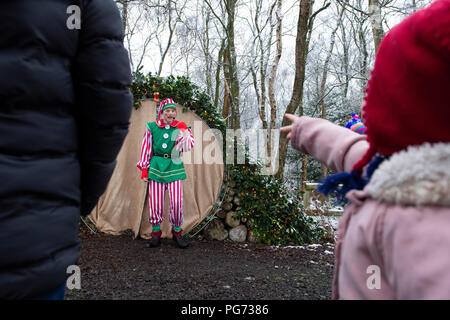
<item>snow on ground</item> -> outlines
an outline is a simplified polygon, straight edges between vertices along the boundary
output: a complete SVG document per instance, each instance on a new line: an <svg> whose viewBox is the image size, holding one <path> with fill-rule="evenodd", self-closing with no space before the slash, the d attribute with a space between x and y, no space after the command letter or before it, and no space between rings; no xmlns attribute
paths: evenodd
<svg viewBox="0 0 450 320"><path fill-rule="evenodd" d="M311 251L313 251L319 248L327 248L331 249L334 248L334 244L332 243L327 243L323 244L313 244L293 246L273 246L275 245L270 246L270 248L275 250L278 249L305 249Z"/></svg>
<svg viewBox="0 0 450 320"><path fill-rule="evenodd" d="M298 245L278 246L272 245L268 247L273 250L284 249L302 249L311 251L315 251L316 249L321 248L325 249L323 254L334 254L334 243L327 243L323 244L318 244ZM335 236L335 240L337 233L339 218L340 220L341 216L326 216L322 215L320 216L310 216L315 222L320 222L320 225L329 225L334 230ZM245 243L240 246L245 249L248 248L248 244ZM251 249L246 249L249 250Z"/></svg>
<svg viewBox="0 0 450 320"><path fill-rule="evenodd" d="M312 219L317 222L321 222L326 225L330 225L336 233L338 227L338 223L341 216L311 216Z"/></svg>
<svg viewBox="0 0 450 320"><path fill-rule="evenodd" d="M318 248L325 248L324 254L335 254L332 252L334 249L334 243L326 243L324 244L315 244L292 246L270 246L270 248L275 250L278 249L305 249L310 251L314 251ZM317 222L320 222L320 225L323 226L330 225L334 232L334 237L336 240L339 218L340 220L341 216L321 216L311 216L312 219ZM325 250L329 248L331 250Z"/></svg>

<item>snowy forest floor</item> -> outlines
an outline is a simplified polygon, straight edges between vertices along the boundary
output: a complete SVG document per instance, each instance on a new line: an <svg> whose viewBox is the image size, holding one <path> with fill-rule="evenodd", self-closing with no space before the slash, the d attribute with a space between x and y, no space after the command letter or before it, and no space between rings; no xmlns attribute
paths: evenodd
<svg viewBox="0 0 450 320"><path fill-rule="evenodd" d="M189 239L190 245L187 249L178 249L172 239L162 239L162 245L158 248L145 248L146 240L140 239L133 240L129 235L114 236L103 234L92 234L85 228L81 228L80 237L83 241L78 264L81 270L81 289L66 290L66 300L84 299L121 300L141 299L150 300L218 300L222 299L257 300L269 299L274 300L331 299L331 289L334 264L334 244L316 244L303 246L281 247L226 241L222 242L193 239Z"/></svg>

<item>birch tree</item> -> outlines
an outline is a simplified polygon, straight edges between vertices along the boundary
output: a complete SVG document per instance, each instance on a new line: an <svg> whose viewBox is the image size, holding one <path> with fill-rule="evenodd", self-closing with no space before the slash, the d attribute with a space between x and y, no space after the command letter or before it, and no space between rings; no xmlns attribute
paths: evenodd
<svg viewBox="0 0 450 320"><path fill-rule="evenodd" d="M342 23L342 18L344 11L344 6L340 10L338 20L336 25L331 34L330 44L325 61L324 60L322 76L320 87L320 94L321 114L321 118L326 119L326 113L327 109L325 101L326 92L326 86L328 74L329 65L333 51L335 43L335 37L337 32L339 28ZM322 176L324 177L328 174L328 170L326 166L322 164Z"/></svg>
<svg viewBox="0 0 450 320"><path fill-rule="evenodd" d="M278 68L282 54L282 0L277 0L277 8L275 12L276 16L276 54L273 62L271 68L269 80L269 86L268 90L270 110L270 127L268 131L267 153L269 160L272 156L272 145L274 142L273 140L272 129L275 129L276 125L277 115L277 104L275 96L275 82Z"/></svg>

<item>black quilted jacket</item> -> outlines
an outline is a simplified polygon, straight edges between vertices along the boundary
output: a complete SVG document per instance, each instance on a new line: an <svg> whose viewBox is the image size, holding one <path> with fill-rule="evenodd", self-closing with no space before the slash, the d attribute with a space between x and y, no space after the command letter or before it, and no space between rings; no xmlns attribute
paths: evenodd
<svg viewBox="0 0 450 320"><path fill-rule="evenodd" d="M104 191L115 166L115 159L127 133L132 102L129 90L131 79L128 55L123 46L123 26L116 4L111 0L1 0L0 5L0 299L10 299L34 297L64 284L68 276L67 267L77 263L80 241L77 236L80 213L84 215L89 214Z"/></svg>

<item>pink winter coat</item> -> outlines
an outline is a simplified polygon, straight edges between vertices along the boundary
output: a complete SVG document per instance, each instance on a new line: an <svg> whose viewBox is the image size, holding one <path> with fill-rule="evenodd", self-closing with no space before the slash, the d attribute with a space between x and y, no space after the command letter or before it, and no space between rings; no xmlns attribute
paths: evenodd
<svg viewBox="0 0 450 320"><path fill-rule="evenodd" d="M337 243L335 249L335 271L333 285L333 299L450 299L450 143L439 143L434 145L424 144L395 154L381 164L364 190L352 190L345 196L350 199L339 222ZM333 124L329 121L304 116L293 124L291 143L294 148L313 157L335 171L351 171L353 164L360 159L369 146L364 136Z"/></svg>

